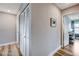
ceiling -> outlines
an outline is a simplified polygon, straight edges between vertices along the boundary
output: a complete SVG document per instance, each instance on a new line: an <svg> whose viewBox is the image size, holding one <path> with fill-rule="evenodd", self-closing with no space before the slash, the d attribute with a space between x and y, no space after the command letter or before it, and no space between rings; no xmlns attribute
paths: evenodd
<svg viewBox="0 0 79 59"><path fill-rule="evenodd" d="M18 10L19 10L21 3L0 3L0 12L4 12L12 14L17 14ZM62 10L68 8L72 6L77 5L77 3L55 3L56 6Z"/></svg>
<svg viewBox="0 0 79 59"><path fill-rule="evenodd" d="M66 15L69 19L74 20L78 20L79 18L79 13L74 13L72 14Z"/></svg>
<svg viewBox="0 0 79 59"><path fill-rule="evenodd" d="M56 6L62 10L73 6L79 4L77 3L55 3Z"/></svg>
<svg viewBox="0 0 79 59"><path fill-rule="evenodd" d="M12 14L17 14L17 13L19 9L21 4L19 3L0 3L0 12L4 12Z"/></svg>

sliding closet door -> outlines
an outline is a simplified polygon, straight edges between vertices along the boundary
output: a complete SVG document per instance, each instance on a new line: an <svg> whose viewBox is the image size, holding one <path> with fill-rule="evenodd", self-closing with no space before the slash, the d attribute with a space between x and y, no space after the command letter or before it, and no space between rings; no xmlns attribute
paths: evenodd
<svg viewBox="0 0 79 59"><path fill-rule="evenodd" d="M24 54L25 56L25 12L23 12L20 16L20 50L23 56Z"/></svg>
<svg viewBox="0 0 79 59"><path fill-rule="evenodd" d="M25 29L26 27L25 31L26 29L26 38L25 43L26 41L25 46L26 46L25 49L26 52L25 55L29 55L29 50L30 46L29 48L30 40L30 38L31 34L30 36L31 30L30 32L31 26L31 11L30 6L27 6L26 10L25 8L25 16L26 22L25 20L26 24Z"/></svg>
<svg viewBox="0 0 79 59"><path fill-rule="evenodd" d="M28 5L25 10L24 10L20 16L20 48L22 55L27 56L29 56L29 46L30 34L31 22L30 24L31 20L31 13L30 6Z"/></svg>

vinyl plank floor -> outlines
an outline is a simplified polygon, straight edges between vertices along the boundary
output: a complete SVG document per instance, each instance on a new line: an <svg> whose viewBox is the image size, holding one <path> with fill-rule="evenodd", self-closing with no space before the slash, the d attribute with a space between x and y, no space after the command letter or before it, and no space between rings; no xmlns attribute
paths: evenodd
<svg viewBox="0 0 79 59"><path fill-rule="evenodd" d="M0 56L22 56L22 55L19 49L16 44L10 44L12 45L1 46L0 49Z"/></svg>
<svg viewBox="0 0 79 59"><path fill-rule="evenodd" d="M66 46L65 47L58 50L54 55L55 56L79 56L79 40L74 40L74 44L70 44Z"/></svg>

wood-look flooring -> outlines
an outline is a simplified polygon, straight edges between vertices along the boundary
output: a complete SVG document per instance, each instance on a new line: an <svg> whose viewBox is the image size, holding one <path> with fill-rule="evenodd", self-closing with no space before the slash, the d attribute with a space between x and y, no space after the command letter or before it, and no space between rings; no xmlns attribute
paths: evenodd
<svg viewBox="0 0 79 59"><path fill-rule="evenodd" d="M12 45L1 46L0 49L0 56L21 56L20 50L19 49L16 44L10 44Z"/></svg>
<svg viewBox="0 0 79 59"><path fill-rule="evenodd" d="M67 47L63 48L62 48L55 53L54 56L73 56L73 51L69 48L65 48ZM66 46L69 47L71 45Z"/></svg>
<svg viewBox="0 0 79 59"><path fill-rule="evenodd" d="M63 48L62 48L55 53L54 56L79 56L79 40L75 40L74 43L75 44L70 44Z"/></svg>

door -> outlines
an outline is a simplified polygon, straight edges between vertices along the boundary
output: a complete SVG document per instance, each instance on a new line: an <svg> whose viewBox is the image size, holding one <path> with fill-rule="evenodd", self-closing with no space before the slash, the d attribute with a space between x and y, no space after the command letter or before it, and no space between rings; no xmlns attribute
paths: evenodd
<svg viewBox="0 0 79 59"><path fill-rule="evenodd" d="M24 54L25 56L25 31L24 33L25 27L24 29L25 21L25 12L23 12L20 16L20 50L23 56Z"/></svg>
<svg viewBox="0 0 79 59"><path fill-rule="evenodd" d="M64 27L64 46L68 45L69 43L69 34L71 21L67 16L64 16L64 25L63 23Z"/></svg>
<svg viewBox="0 0 79 59"><path fill-rule="evenodd" d="M26 52L25 55L29 55L30 42L30 38L31 34L30 36L31 30L30 32L31 24L31 10L29 5L25 10L25 20L26 18L25 23L25 31L26 37L25 35L26 38L25 43L26 41L25 46L26 46L25 49Z"/></svg>
<svg viewBox="0 0 79 59"><path fill-rule="evenodd" d="M30 6L28 5L25 10L24 10L20 16L20 48L22 55L27 56L29 56L29 46L30 34L31 22L30 24L31 20L31 13Z"/></svg>

